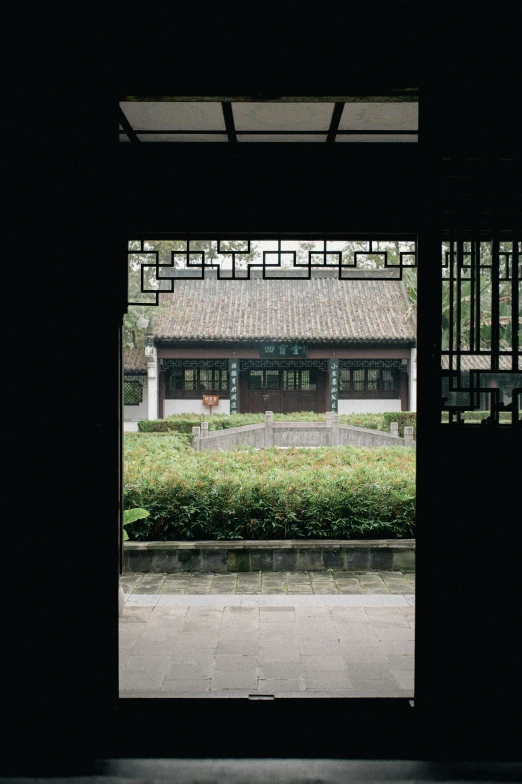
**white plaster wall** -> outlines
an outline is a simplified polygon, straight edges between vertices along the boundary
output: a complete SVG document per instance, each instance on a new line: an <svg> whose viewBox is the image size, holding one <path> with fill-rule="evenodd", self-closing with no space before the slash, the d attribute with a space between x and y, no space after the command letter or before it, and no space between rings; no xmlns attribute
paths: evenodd
<svg viewBox="0 0 522 784"><path fill-rule="evenodd" d="M124 406L123 416L124 422L136 422L140 420L148 420L148 390L146 386L143 390L143 401L138 405L128 406Z"/></svg>
<svg viewBox="0 0 522 784"><path fill-rule="evenodd" d="M391 411L401 411L401 401L399 397L396 399L338 399L338 414L364 413L381 413Z"/></svg>
<svg viewBox="0 0 522 784"><path fill-rule="evenodd" d="M156 347L154 347L152 353L152 357L147 360L148 370L148 388L149 392L148 401L148 413L146 418L149 420L154 420L158 419L158 360Z"/></svg>
<svg viewBox="0 0 522 784"><path fill-rule="evenodd" d="M410 357L409 380L409 410L416 413L417 407L416 403L417 399L417 349L412 347Z"/></svg>
<svg viewBox="0 0 522 784"><path fill-rule="evenodd" d="M174 414L185 413L209 414L209 406L203 406L201 398L196 399L164 399L164 417ZM219 406L212 406L212 414L230 414L230 400L220 400Z"/></svg>

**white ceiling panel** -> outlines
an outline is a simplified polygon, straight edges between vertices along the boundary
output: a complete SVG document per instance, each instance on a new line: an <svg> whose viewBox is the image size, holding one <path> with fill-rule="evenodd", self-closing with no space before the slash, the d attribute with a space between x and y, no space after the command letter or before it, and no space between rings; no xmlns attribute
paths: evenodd
<svg viewBox="0 0 522 784"><path fill-rule="evenodd" d="M339 130L418 130L418 104L410 102L393 102L387 103L359 102L345 104L339 126Z"/></svg>
<svg viewBox="0 0 522 784"><path fill-rule="evenodd" d="M366 142L370 143L387 142L401 143L408 142L418 142L418 134L354 134L344 135L338 134L336 137L336 142Z"/></svg>
<svg viewBox="0 0 522 784"><path fill-rule="evenodd" d="M141 142L227 142L228 138L226 134L150 134L143 134L137 133L138 137Z"/></svg>
<svg viewBox="0 0 522 784"><path fill-rule="evenodd" d="M301 131L306 130L327 132L332 116L334 103L312 103L308 102L298 103L276 103L234 102L232 106L236 131L255 131L259 130L270 131Z"/></svg>
<svg viewBox="0 0 522 784"><path fill-rule="evenodd" d="M325 142L327 137L326 134L311 134L307 135L291 134L248 134L238 133L237 136L238 142Z"/></svg>
<svg viewBox="0 0 522 784"><path fill-rule="evenodd" d="M225 131L225 126L221 104L217 102L135 102L120 102L121 107L134 130L181 130L220 130Z"/></svg>

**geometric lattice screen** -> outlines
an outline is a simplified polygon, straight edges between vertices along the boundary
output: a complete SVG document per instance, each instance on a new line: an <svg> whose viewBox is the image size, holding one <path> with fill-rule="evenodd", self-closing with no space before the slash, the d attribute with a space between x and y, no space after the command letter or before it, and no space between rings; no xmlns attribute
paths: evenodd
<svg viewBox="0 0 522 784"><path fill-rule="evenodd" d="M172 292L176 279L204 279L211 273L221 280L229 281L250 279L253 270L260 270L264 279L311 279L313 270L332 270L340 280L401 280L406 269L416 268L416 245L414 237L406 236L390 240L367 237L312 240L296 239L247 239L223 240L219 238L210 240L194 239L172 240L137 239L128 242L129 305L158 305L160 292Z"/></svg>
<svg viewBox="0 0 522 784"><path fill-rule="evenodd" d="M442 408L449 424L480 424L496 426L521 426L522 367L520 337L522 290L521 243L511 233L458 232L454 231L442 242L442 341L441 350ZM488 416L473 418L473 411L488 411Z"/></svg>
<svg viewBox="0 0 522 784"><path fill-rule="evenodd" d="M143 400L143 387L147 385L147 376L131 376L133 377L126 376L123 383L123 401L124 405L139 405Z"/></svg>

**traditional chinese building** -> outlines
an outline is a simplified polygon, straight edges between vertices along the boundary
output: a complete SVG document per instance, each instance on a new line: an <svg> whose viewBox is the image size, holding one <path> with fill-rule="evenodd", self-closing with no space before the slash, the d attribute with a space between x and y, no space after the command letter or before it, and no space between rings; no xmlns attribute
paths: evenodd
<svg viewBox="0 0 522 784"><path fill-rule="evenodd" d="M123 392L124 414L124 420L128 422L136 422L140 420L145 420L149 418L148 403L148 371L147 362L144 349L137 348L133 349L125 349L123 359L124 371Z"/></svg>
<svg viewBox="0 0 522 784"><path fill-rule="evenodd" d="M211 276L203 280L176 280L174 293L166 295L149 335L146 351L125 353L125 419L130 420L163 418L176 412L208 412L203 396L219 395L219 404L213 407L213 413L258 412L336 411L340 413L415 410L415 315L402 282L391 280L339 280L325 269L313 273L312 279L265 280L254 272L250 280L223 281Z"/></svg>

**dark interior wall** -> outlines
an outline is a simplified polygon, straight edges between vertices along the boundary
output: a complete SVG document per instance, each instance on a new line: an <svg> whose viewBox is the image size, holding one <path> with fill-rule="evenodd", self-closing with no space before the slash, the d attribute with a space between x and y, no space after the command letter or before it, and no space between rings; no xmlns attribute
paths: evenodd
<svg viewBox="0 0 522 784"><path fill-rule="evenodd" d="M42 755L114 754L117 689L118 365L118 330L125 304L125 234L131 230L331 230L418 227L421 258L419 330L419 462L424 468L419 485L419 567L417 693L419 708L406 743L396 716L388 720L386 737L376 730L377 707L358 714L340 704L323 712L324 724L314 737L284 737L285 726L298 720L304 708L236 705L235 726L242 726L244 743L269 722L281 732L269 745L228 747L228 756L249 752L328 756L386 755L451 754L517 756L521 646L515 637L520 596L518 533L519 439L482 432L443 437L437 423L439 396L431 349L438 337L438 235L445 197L460 203L517 206L518 183L508 159L507 187L495 162L513 153L516 127L490 110L497 90L511 118L518 81L510 60L509 22L499 38L488 17L475 40L488 41L488 59L469 46L464 59L452 17L448 32L441 17L415 37L404 36L404 18L372 26L373 57L367 57L366 27L321 15L291 28L285 49L272 45L269 65L266 52L271 32L248 3L242 11L254 14L245 29L195 17L181 29L151 28L152 14L100 21L89 11L49 23L35 15L18 21L31 57L13 59L20 82L20 118L9 150L11 202L17 201L10 225L17 242L9 258L24 281L10 321L19 344L33 347L9 356L9 374L17 383L8 489L14 503L8 519L7 583L11 589L3 694L10 729L4 743L7 755L22 761ZM134 150L116 142L118 98L128 93L181 95L292 94L343 95L400 82L407 77L423 89L425 136L418 150L317 149L305 145L263 150L252 144L244 150L194 148ZM194 736L186 719L198 720L197 708L185 706L181 723L163 702L148 713L151 724L164 729L162 755L215 754L208 737ZM441 180L449 156L458 170L470 150L481 152L492 164L488 178L479 172L470 191L467 178ZM131 730L123 727L126 754L139 753L148 728L138 710ZM367 729L365 746L356 730L349 741L339 737L338 728L349 714L351 726ZM321 39L321 30L332 32L336 41ZM40 379L35 407L34 379ZM195 40L201 56L192 56Z"/></svg>
<svg viewBox="0 0 522 784"><path fill-rule="evenodd" d="M443 428L437 425L441 385L437 373L440 333L438 329L440 254L438 243L442 227L470 228L478 221L487 228L511 230L518 239L522 228L520 150L510 123L502 127L497 106L509 106L520 75L510 69L509 54L494 68L476 58L440 69L439 77L428 86L420 117L426 133L423 157L425 180L423 192L432 196L423 215L419 237L418 346L418 415L417 556L416 703L428 726L441 733L441 742L466 736L478 747L491 741L498 751L513 742L512 729L520 733L522 691L518 668L522 653L515 617L521 596L518 583L520 534L519 530L520 502L506 489L516 485L521 472L521 428L493 432L489 429ZM441 576L447 587L440 591ZM502 586L494 577L501 574ZM500 38L506 45L510 36Z"/></svg>
<svg viewBox="0 0 522 784"><path fill-rule="evenodd" d="M143 144L120 144L121 192L125 205L123 218L130 231L173 231L221 233L242 231L278 233L341 232L381 232L416 234L419 214L419 154L417 144L394 145L386 144L357 145L361 150L347 144L325 145L300 143L274 144Z"/></svg>
<svg viewBox="0 0 522 784"><path fill-rule="evenodd" d="M48 755L68 757L90 749L93 737L105 737L116 703L118 542L118 332L125 299L125 270L115 259L125 254L125 245L119 244L116 187L117 148L110 131L117 128L117 105L107 78L112 60L105 29L86 12L62 10L62 17L27 7L5 25L12 43L10 84L16 87L16 97L9 100L10 113L18 118L11 131L6 157L7 223L13 241L8 260L19 277L21 296L9 298L8 322L25 350L13 354L10 372L16 401L6 424L10 438L5 440L6 504L5 582L8 587L8 620L3 647L2 694L8 728L2 744L3 771L12 761L25 764Z"/></svg>

